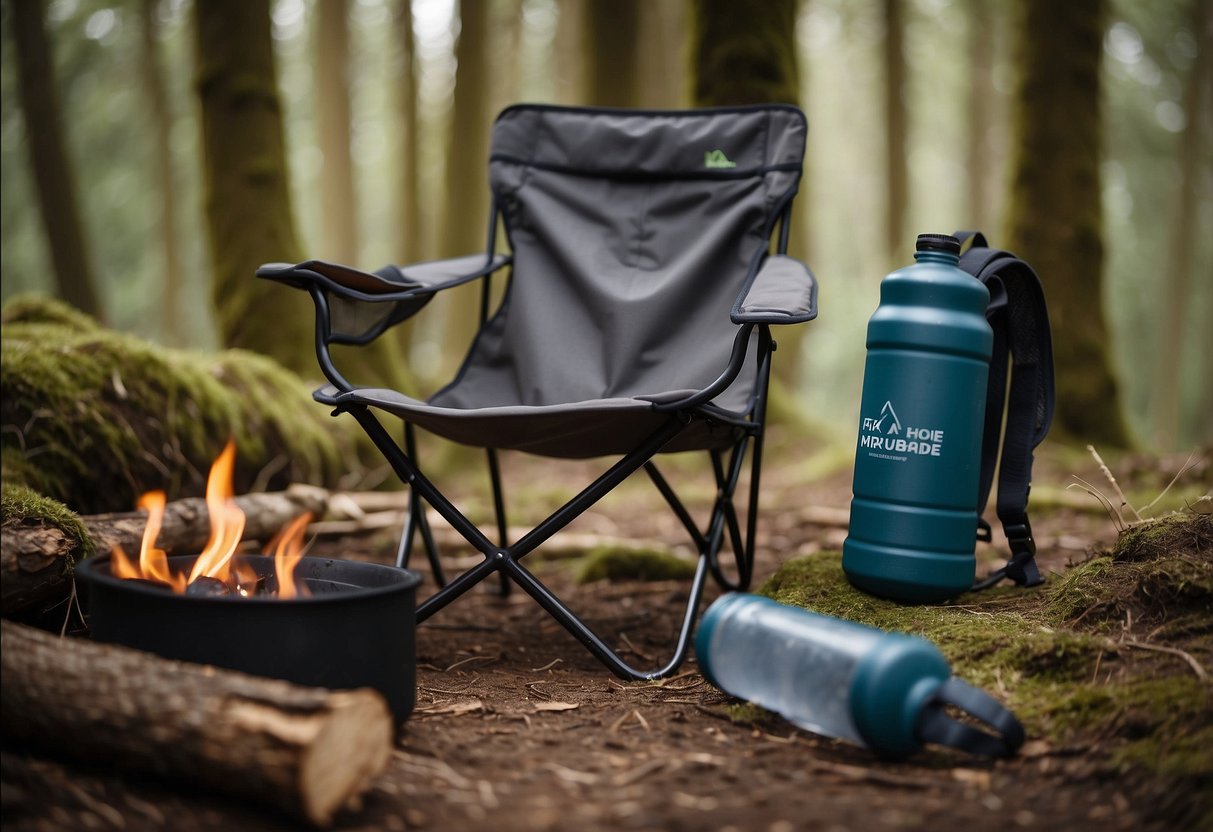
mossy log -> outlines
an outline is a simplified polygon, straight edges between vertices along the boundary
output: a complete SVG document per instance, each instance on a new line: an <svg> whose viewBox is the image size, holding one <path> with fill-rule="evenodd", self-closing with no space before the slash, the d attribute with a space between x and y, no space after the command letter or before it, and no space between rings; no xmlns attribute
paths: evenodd
<svg viewBox="0 0 1213 832"><path fill-rule="evenodd" d="M5 680L0 722L5 738L57 751L77 759L114 765L133 772L178 778L277 807L312 824L327 825L338 810L357 797L389 760L393 725L385 702L372 690L333 692L168 660L143 652L76 639L62 639L32 628L6 621L0 627L0 662Z"/></svg>
<svg viewBox="0 0 1213 832"><path fill-rule="evenodd" d="M143 511L84 516L78 519L83 534L33 515L11 518L6 514L0 539L0 614L14 614L67 594L74 563L95 550L105 553L120 545L128 555L135 556L139 550L147 520ZM318 488L299 486L283 492L243 495L235 499L245 516L244 540L266 541L290 520L306 512L321 517L326 507L328 492ZM210 530L209 514L204 498L187 498L167 503L157 545L169 553L190 554L199 552L206 544Z"/></svg>
<svg viewBox="0 0 1213 832"><path fill-rule="evenodd" d="M230 436L238 446L234 485L237 493L281 490L293 482L331 486L372 457L353 420L333 420L325 408L311 401L311 386L268 358L239 350L208 354L162 348L127 335L109 331L52 301L22 298L4 305L0 360L0 439L5 483L20 482L80 513L127 511L142 492L163 488L171 499L203 495L209 466Z"/></svg>

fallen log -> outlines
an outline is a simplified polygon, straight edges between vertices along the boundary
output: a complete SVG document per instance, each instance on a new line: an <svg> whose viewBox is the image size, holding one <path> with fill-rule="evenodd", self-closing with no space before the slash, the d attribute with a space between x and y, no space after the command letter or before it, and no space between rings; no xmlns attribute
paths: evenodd
<svg viewBox="0 0 1213 832"><path fill-rule="evenodd" d="M392 720L382 696L369 689L333 692L206 667L162 659L149 653L77 639L59 638L39 630L5 620L0 626L0 658L5 692L0 704L0 729L6 737L82 760L116 766L133 773L160 775L212 788L274 806L316 825L327 825L338 810L356 800L386 764L391 754Z"/></svg>
<svg viewBox="0 0 1213 832"><path fill-rule="evenodd" d="M70 590L71 567L80 556L80 541L71 539L62 529L28 519L19 523L5 523L0 541L0 613L11 615L66 596ZM301 484L284 491L243 495L236 498L236 503L246 515L245 539L265 541L292 519L305 512L320 516L325 512L329 491ZM210 530L208 509L203 498L185 498L168 503L157 545L170 553L185 554L197 553L206 545ZM109 553L116 544L132 555L138 554L147 518L142 511L81 516L80 521L98 553Z"/></svg>

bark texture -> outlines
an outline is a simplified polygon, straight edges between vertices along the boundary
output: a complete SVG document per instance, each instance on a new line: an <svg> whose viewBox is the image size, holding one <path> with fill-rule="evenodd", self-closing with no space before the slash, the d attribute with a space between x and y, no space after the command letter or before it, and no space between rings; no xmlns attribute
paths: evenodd
<svg viewBox="0 0 1213 832"><path fill-rule="evenodd" d="M195 31L196 87L200 98L206 209L213 272L212 291L222 345L249 349L271 356L290 369L313 376L316 372L311 346L314 328L311 304L306 295L254 277L255 270L265 262L295 262L302 259L291 210L281 107L277 87L272 40L269 0L210 0L194 5Z"/></svg>
<svg viewBox="0 0 1213 832"><path fill-rule="evenodd" d="M22 521L12 521L6 518L0 542L0 612L7 614L17 613L69 593L73 563L82 557L82 541L60 527L28 518ZM328 491L301 485L284 492L254 494L237 497L236 502L246 516L244 539L265 541L291 520L307 511L318 517L324 514ZM200 551L207 541L210 529L209 514L203 498L188 498L169 502L166 509L157 545L171 554L192 554ZM148 516L140 511L82 516L80 522L97 552L107 553L119 545L133 559L137 558Z"/></svg>
<svg viewBox="0 0 1213 832"><path fill-rule="evenodd" d="M78 759L118 766L133 773L166 776L269 804L316 825L328 825L336 811L359 795L390 758L392 724L385 702L374 691L329 692L202 666L164 660L144 652L60 637L7 621L0 625L0 656L5 684L0 721L6 739L43 746Z"/></svg>
<svg viewBox="0 0 1213 832"><path fill-rule="evenodd" d="M1112 368L1111 343L1102 302L1104 253L1100 167L1102 148L1100 65L1106 12L1105 0L1080 0L1059 4L1045 0L1025 0L1020 10L1016 41L1018 72L1015 101L1009 248L1032 264L1043 281L1049 304L1055 354L1058 402L1054 427L1060 435L1106 447L1126 447L1130 442L1122 412L1118 383Z"/></svg>
<svg viewBox="0 0 1213 832"><path fill-rule="evenodd" d="M357 207L351 151L351 105L349 87L349 48L348 0L322 0L316 6L313 32L315 51L316 124L319 144L324 160L321 176L322 223L321 238L324 258L344 263L356 263L358 256Z"/></svg>

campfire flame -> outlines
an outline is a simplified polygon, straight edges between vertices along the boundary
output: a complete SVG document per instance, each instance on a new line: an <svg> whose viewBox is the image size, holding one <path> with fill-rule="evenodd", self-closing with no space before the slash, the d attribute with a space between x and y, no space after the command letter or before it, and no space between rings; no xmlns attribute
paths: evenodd
<svg viewBox="0 0 1213 832"><path fill-rule="evenodd" d="M132 563L120 545L112 549L111 567L113 576L124 579L139 579L165 585L178 593L185 593L188 586L203 578L219 581L235 593L244 596L253 595L259 577L251 566L235 557L246 525L246 516L234 500L235 443L230 440L213 463L207 480L206 500L210 521L209 539L188 575L170 570L165 551L154 546L162 527L166 504L166 493L158 490L144 493L136 506L148 513L138 564ZM295 583L294 571L304 553L304 532L313 518L310 512L298 516L277 533L264 552L274 556L279 598L285 599L309 595L306 585Z"/></svg>

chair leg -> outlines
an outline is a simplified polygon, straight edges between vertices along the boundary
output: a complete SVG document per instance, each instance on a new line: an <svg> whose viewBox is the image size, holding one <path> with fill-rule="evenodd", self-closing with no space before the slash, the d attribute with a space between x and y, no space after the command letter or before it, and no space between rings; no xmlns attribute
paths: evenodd
<svg viewBox="0 0 1213 832"><path fill-rule="evenodd" d="M485 556L482 562L468 569L417 607L417 623L424 621L497 571L516 583L618 677L631 680L650 680L672 676L686 659L712 557L721 542L724 520L723 511L715 510L712 531L697 565L673 656L665 665L653 671L641 671L626 663L539 580L518 561L569 524L644 465L684 427L676 416L652 434L638 449L625 456L564 505L511 546L496 546L417 469L413 456L396 444L367 406L347 407L398 475L419 499L433 507L458 533ZM417 522L425 537L424 513L417 511ZM500 512L499 523L504 524L504 511ZM406 432L406 444L412 444Z"/></svg>
<svg viewBox="0 0 1213 832"><path fill-rule="evenodd" d="M401 568L407 568L410 558L415 535L419 530L435 582L441 588L447 585L437 546L424 508L416 489L410 485L409 491L408 512L397 550L396 565ZM404 427L405 445L409 456L413 459L417 459L417 453L414 429L411 423L405 423Z"/></svg>
<svg viewBox="0 0 1213 832"><path fill-rule="evenodd" d="M701 556L694 576L673 655L665 665L653 671L638 670L627 663L599 637L534 575L515 559L507 558L504 562L504 567L518 584L590 652L620 678L632 681L645 681L666 678L674 674L686 659L708 573L706 557Z"/></svg>
<svg viewBox="0 0 1213 832"><path fill-rule="evenodd" d="M486 452L494 502L495 517L497 521L499 546L504 549L509 546L507 521L497 453L495 449L489 448ZM500 581L498 589L498 595L503 598L509 596L511 584L508 574L502 569L499 573Z"/></svg>

